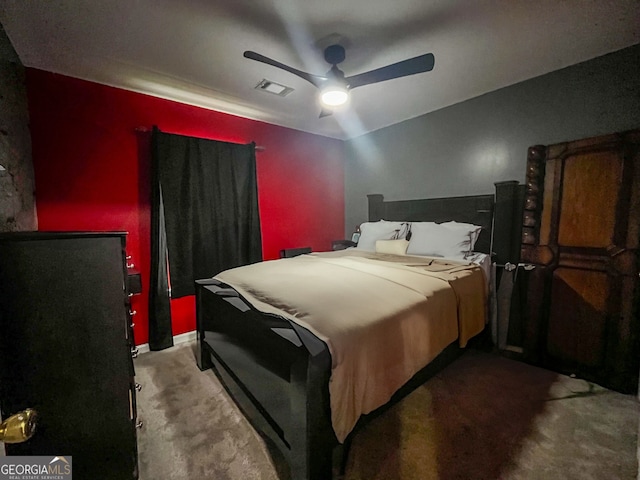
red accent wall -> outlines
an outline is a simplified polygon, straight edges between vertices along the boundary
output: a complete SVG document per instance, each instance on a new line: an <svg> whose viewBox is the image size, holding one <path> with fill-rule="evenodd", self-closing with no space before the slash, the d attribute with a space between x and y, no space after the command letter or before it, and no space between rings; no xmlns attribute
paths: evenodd
<svg viewBox="0 0 640 480"><path fill-rule="evenodd" d="M290 129L34 69L26 69L35 175L37 212L40 230L128 231L127 250L133 263L142 272L143 294L134 297L136 344L148 342L148 312L147 303L150 266L150 132L139 132L139 127L151 128L154 124L166 132L240 143L254 142L266 150L257 152L257 172L264 259L275 259L283 248L310 246L317 251L330 249L331 241L344 236L344 197L343 142ZM195 329L194 298L172 300L173 334L178 335Z"/></svg>

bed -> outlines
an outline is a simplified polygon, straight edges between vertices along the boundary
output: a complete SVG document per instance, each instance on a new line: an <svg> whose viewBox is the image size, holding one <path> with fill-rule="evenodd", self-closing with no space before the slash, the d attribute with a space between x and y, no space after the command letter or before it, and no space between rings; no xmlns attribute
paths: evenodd
<svg viewBox="0 0 640 480"><path fill-rule="evenodd" d="M281 476L295 479L326 480L339 475L352 437L362 425L455 359L470 340L481 332L488 320L488 264L507 261L513 253L520 186L515 182L497 182L495 194L402 201L384 201L383 195L369 195L369 223L374 226L402 225L394 237L377 242L373 251L364 247L364 231L360 246L337 252L315 253L227 270L211 279L196 280L197 362L201 370L213 368L230 394L287 469ZM406 234L399 230L411 226L414 244L422 224L451 222L481 226L474 239L473 258L453 259L396 251ZM320 315L328 321L315 322Z"/></svg>

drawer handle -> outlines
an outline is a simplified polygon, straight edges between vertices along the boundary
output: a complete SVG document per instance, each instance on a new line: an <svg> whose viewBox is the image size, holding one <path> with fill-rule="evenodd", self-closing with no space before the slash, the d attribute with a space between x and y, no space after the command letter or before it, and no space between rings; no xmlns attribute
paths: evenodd
<svg viewBox="0 0 640 480"><path fill-rule="evenodd" d="M132 358L137 358L139 351L137 347L136 347L132 349L131 350L131 354Z"/></svg>
<svg viewBox="0 0 640 480"><path fill-rule="evenodd" d="M142 389L143 388L141 384L136 382L135 386L135 390L138 392L140 392Z"/></svg>
<svg viewBox="0 0 640 480"><path fill-rule="evenodd" d="M135 425L135 428L139 429L143 427L143 422L140 420L138 420Z"/></svg>
<svg viewBox="0 0 640 480"><path fill-rule="evenodd" d="M132 328L136 325L135 324L133 321L130 325L130 328Z"/></svg>
<svg viewBox="0 0 640 480"><path fill-rule="evenodd" d="M137 311L135 310L129 310L129 315L132 316L136 315L137 313Z"/></svg>

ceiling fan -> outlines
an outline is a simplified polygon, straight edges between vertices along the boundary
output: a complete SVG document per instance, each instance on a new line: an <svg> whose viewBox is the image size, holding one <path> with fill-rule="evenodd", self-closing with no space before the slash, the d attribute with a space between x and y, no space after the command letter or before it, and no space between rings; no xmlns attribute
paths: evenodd
<svg viewBox="0 0 640 480"><path fill-rule="evenodd" d="M327 62L332 65L329 71L324 75L317 75L308 73L289 66L260 54L252 51L244 51L244 57L270 65L287 71L309 82L320 89L320 100L325 109L321 112L320 117L331 115L332 109L346 103L349 98L349 91L357 87L429 71L433 69L435 60L434 55L430 53L422 55L359 74L347 77L337 66L345 59L345 48L338 44L327 46L324 51L324 57Z"/></svg>

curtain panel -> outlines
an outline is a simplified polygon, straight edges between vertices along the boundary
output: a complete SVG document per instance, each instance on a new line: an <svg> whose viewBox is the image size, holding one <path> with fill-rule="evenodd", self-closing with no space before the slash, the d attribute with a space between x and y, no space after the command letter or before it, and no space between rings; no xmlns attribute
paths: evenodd
<svg viewBox="0 0 640 480"><path fill-rule="evenodd" d="M150 349L162 349L173 345L169 304L169 285L171 299L195 294L194 280L209 278L224 270L262 260L262 250L256 174L255 144L236 144L166 133L154 128L152 139L152 267L150 297Z"/></svg>

